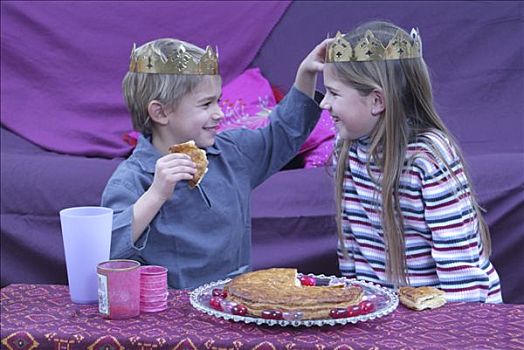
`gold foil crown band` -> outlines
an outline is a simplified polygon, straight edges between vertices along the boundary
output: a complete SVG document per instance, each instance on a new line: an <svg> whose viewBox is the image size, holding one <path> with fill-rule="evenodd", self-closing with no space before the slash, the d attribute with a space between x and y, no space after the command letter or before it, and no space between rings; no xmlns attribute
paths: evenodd
<svg viewBox="0 0 524 350"><path fill-rule="evenodd" d="M399 29L385 48L380 41L375 37L372 31L368 30L363 37L358 40L354 48L351 45L340 32L337 32L333 42L328 45L326 56L326 63L342 62L363 61L398 60L398 59L417 58L422 57L422 44L418 30L413 28L409 36Z"/></svg>
<svg viewBox="0 0 524 350"><path fill-rule="evenodd" d="M166 74L189 75L219 75L218 64L218 52L207 45L205 52L198 62L189 54L182 43L179 47L166 55L162 55L154 50L151 46L147 48L140 54L137 53L136 44L134 44L132 50L129 71L139 73L155 73Z"/></svg>

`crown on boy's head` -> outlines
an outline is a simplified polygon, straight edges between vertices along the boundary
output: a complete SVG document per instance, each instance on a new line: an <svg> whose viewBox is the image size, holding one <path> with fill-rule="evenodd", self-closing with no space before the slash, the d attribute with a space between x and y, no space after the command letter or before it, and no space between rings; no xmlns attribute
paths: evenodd
<svg viewBox="0 0 524 350"><path fill-rule="evenodd" d="M146 47L144 51L140 54L137 53L136 44L134 44L132 50L129 71L139 73L157 73L166 74L189 75L219 75L218 64L218 50L214 50L209 46L207 46L204 55L196 62L187 51L184 45L180 44L178 48L169 53L164 57L158 53L150 46Z"/></svg>
<svg viewBox="0 0 524 350"><path fill-rule="evenodd" d="M326 56L326 63L360 61L368 61L395 60L407 58L418 58L422 57L422 45L420 36L418 30L413 28L409 36L399 29L385 48L375 36L372 31L367 30L363 37L358 40L354 48L351 45L340 32L337 32L335 39L332 43L328 45Z"/></svg>

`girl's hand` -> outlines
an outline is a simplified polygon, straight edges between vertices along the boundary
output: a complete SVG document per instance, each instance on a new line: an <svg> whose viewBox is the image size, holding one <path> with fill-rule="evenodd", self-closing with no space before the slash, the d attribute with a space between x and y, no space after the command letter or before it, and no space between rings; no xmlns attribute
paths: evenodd
<svg viewBox="0 0 524 350"><path fill-rule="evenodd" d="M188 155L179 153L173 153L164 156L156 161L155 172L153 182L150 188L151 194L161 201L164 202L171 198L177 183L182 180L188 180L192 179L194 174L196 171L196 166Z"/></svg>

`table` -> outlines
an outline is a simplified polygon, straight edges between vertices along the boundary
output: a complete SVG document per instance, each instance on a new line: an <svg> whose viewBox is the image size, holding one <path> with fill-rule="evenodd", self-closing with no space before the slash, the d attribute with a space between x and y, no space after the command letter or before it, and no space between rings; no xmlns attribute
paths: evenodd
<svg viewBox="0 0 524 350"><path fill-rule="evenodd" d="M188 290L169 290L169 309L160 313L142 314L137 318L125 320L106 320L99 316L97 305L77 305L70 301L67 286L55 285L14 284L1 289L1 314L0 323L2 349L56 349L60 350L79 349L168 349L185 350L189 349L232 350L255 349L259 350L282 349L348 350L353 349L505 349L524 349L524 305L464 303L449 303L439 309L416 312L401 306L391 314L382 318L355 324L307 328L259 326L223 320L200 312L190 305Z"/></svg>

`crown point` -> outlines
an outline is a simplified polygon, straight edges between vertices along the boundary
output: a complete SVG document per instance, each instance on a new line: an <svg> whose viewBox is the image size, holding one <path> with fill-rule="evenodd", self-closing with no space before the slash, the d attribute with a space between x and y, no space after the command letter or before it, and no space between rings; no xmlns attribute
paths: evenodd
<svg viewBox="0 0 524 350"><path fill-rule="evenodd" d="M216 55L214 51L211 47L211 46L207 45L209 46L206 46L206 49L204 55L205 55L210 58L211 58Z"/></svg>
<svg viewBox="0 0 524 350"><path fill-rule="evenodd" d="M352 48L349 42L342 35L339 30L333 43L329 44L326 54L326 63L360 61L369 61L394 60L408 58L417 58L422 57L422 45L418 31L418 29L414 29L408 34L399 29L394 35L385 48L381 41L375 37L373 31L367 30L361 38L357 40L354 48Z"/></svg>
<svg viewBox="0 0 524 350"><path fill-rule="evenodd" d="M413 28L412 27L410 34L410 35L414 41L418 36L418 32L417 29Z"/></svg>
<svg viewBox="0 0 524 350"><path fill-rule="evenodd" d="M200 59L196 59L187 51L186 46L174 40L170 43L178 46L168 46L165 48L169 52L150 46L153 44L148 44L137 51L135 43L133 46L129 68L129 72L144 73L175 74L176 75L218 75L218 57L214 54L212 49L208 46Z"/></svg>

